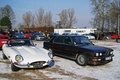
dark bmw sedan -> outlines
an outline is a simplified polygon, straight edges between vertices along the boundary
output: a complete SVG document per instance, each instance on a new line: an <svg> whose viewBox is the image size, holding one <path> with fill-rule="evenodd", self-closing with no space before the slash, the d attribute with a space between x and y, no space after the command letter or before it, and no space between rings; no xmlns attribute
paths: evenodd
<svg viewBox="0 0 120 80"><path fill-rule="evenodd" d="M113 49L105 47L98 46L93 44L89 39L83 36L77 35L61 35L57 36L53 38L48 41L44 42L43 47L49 50L54 54L52 55L59 56L66 58L75 60L79 65L84 66L88 64L96 65L101 64L105 64L111 62L113 59Z"/></svg>

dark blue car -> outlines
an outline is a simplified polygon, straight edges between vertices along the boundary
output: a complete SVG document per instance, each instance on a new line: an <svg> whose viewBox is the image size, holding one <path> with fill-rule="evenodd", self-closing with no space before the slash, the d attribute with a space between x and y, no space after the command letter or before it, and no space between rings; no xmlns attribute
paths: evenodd
<svg viewBox="0 0 120 80"><path fill-rule="evenodd" d="M89 39L84 36L76 35L61 35L57 36L53 38L48 41L45 41L43 45L43 47L49 50L54 54L52 55L64 57L68 59L72 59L76 61L79 65L84 66L88 64L94 64L92 65L103 64L108 63L112 61L113 59L113 49L105 47L94 45Z"/></svg>

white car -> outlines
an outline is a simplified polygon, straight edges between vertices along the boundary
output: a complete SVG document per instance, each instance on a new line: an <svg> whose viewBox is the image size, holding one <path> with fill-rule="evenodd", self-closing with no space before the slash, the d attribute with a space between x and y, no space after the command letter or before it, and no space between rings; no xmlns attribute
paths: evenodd
<svg viewBox="0 0 120 80"><path fill-rule="evenodd" d="M32 40L28 39L12 39L7 42L7 43L3 45L2 50L3 55L3 59L7 59L8 58L11 63L11 70L13 71L17 71L23 68L41 68L45 66L49 66L52 61L53 61L52 59L53 57L51 53L49 52L51 51L45 50L47 49L37 47L33 42Z"/></svg>
<svg viewBox="0 0 120 80"><path fill-rule="evenodd" d="M94 41L95 37L89 34L84 34L84 36L91 40L93 39Z"/></svg>

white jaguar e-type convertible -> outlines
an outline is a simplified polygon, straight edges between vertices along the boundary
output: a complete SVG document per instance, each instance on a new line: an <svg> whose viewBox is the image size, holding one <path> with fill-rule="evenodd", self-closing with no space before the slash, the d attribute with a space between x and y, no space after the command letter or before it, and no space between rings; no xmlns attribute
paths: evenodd
<svg viewBox="0 0 120 80"><path fill-rule="evenodd" d="M51 53L47 50L43 48L40 48L35 45L32 40L28 39L10 39L7 43L3 45L2 50L3 55L3 59L7 59L8 58L11 63L11 67L12 71L17 71L21 69L22 68L42 68L42 67L50 65L50 64L52 61L52 57L53 57Z"/></svg>

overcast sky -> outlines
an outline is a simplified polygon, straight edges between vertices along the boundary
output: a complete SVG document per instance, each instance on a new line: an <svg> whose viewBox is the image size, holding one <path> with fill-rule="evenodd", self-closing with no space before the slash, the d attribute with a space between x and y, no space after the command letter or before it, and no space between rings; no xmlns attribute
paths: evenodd
<svg viewBox="0 0 120 80"><path fill-rule="evenodd" d="M58 15L56 14L59 14L62 10L71 8L75 10L75 17L76 17L78 21L77 22L74 26L77 27L91 27L90 22L90 21L93 17L92 13L91 12L92 8L90 7L92 7L90 1L91 0L0 0L0 7L4 7L6 5L10 5L12 8L15 14L16 18L16 25L20 23L23 23L22 16L25 13L29 11L31 11L34 15L37 10L38 12L38 9L43 8L45 12L51 11L52 13L53 18L53 22L56 23L59 19Z"/></svg>

